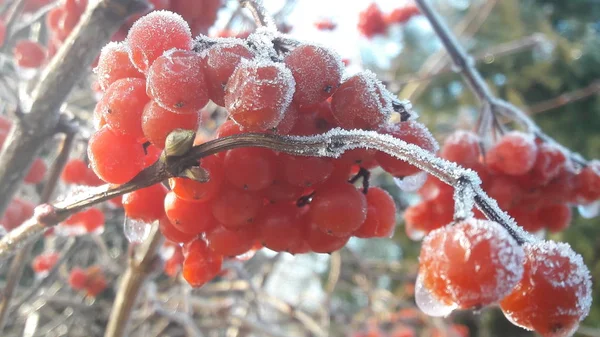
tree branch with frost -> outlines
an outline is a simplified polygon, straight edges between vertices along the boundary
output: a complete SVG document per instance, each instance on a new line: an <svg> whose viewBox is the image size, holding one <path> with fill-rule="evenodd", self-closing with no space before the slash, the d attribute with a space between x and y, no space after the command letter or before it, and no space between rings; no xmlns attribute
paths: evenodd
<svg viewBox="0 0 600 337"><path fill-rule="evenodd" d="M506 117L521 125L528 131L543 141L554 144L561 148L565 153L568 153L572 161L582 165L586 165L586 161L578 154L574 153L561 145L542 131L539 127L527 114L517 107L510 103L494 96L491 91L480 72L476 69L474 60L459 43L454 35L445 23L440 16L430 4L428 0L414 0L423 14L429 21L432 27L450 56L454 64L458 69L466 82L479 101L482 108L481 127L486 130L494 124L497 115Z"/></svg>
<svg viewBox="0 0 600 337"><path fill-rule="evenodd" d="M410 144L389 135L385 135L372 131L334 129L324 134L304 137L253 133L236 135L217 139L183 150L179 150L177 155L168 155L164 153L156 163L141 172L128 183L118 186L105 185L91 188L86 192L53 205L48 204L37 207L33 217L0 239L0 259L5 258L33 237L41 233L49 227L56 225L71 215L93 205L113 198L163 181L172 177L188 176L191 168L197 167L199 159L226 150L243 147L260 147L293 155L337 158L346 151L358 148L374 149L388 154L413 165L459 190L457 194L461 196L457 202L457 218L469 216L471 212L469 205L475 204L489 219L497 222L507 229L518 242L522 243L530 240L530 236L521 230L516 224L480 187L481 181L474 171L461 167L456 164L437 157L414 144Z"/></svg>

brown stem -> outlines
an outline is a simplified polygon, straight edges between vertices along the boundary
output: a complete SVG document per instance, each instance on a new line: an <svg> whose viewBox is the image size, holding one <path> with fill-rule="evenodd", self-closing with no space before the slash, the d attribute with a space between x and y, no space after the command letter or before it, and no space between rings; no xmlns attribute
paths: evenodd
<svg viewBox="0 0 600 337"><path fill-rule="evenodd" d="M514 221L498 207L496 202L487 196L480 186L481 181L475 172L461 167L456 164L437 157L414 144L410 144L388 135L384 135L371 131L333 129L325 134L305 137L250 133L237 135L216 139L194 147L184 155L176 158L169 158L165 161L161 160L143 171L130 182L120 186L113 187L106 185L91 189L86 193L53 205L45 205L37 208L44 212L35 216L0 239L0 259L10 256L13 251L27 242L30 237L65 219L70 215L95 204L135 190L155 184L171 177L178 176L186 169L196 164L198 159L226 150L242 147L260 147L294 155L324 157L339 157L343 152L357 148L376 149L409 163L435 176L442 181L457 188L467 187L471 189L476 206L489 218L500 223L520 243L532 240L531 236L518 227Z"/></svg>
<svg viewBox="0 0 600 337"><path fill-rule="evenodd" d="M59 122L60 108L74 86L83 77L102 47L129 15L148 7L144 0L102 0L88 10L82 17L80 22L42 73L41 78L32 92L32 103L30 108L21 107L26 113L21 122L15 123L0 155L0 214L3 214L9 202L18 189L29 167L48 138L52 135Z"/></svg>
<svg viewBox="0 0 600 337"><path fill-rule="evenodd" d="M6 285L2 292L2 298L0 298L0 331L2 331L5 325L14 291L20 280L26 263L29 259L33 247L34 239L39 236L36 234L31 236L26 244L17 253L11 263L7 277ZM66 134L60 151L50 170L49 178L41 194L40 202L45 203L49 202L51 197L55 190L58 183L58 180L71 151L75 136L75 133Z"/></svg>
<svg viewBox="0 0 600 337"><path fill-rule="evenodd" d="M162 236L156 223L152 228L150 235L137 252L139 254L133 254L129 260L129 266L122 278L118 287L118 291L111 312L104 337L120 337L125 335L128 323L132 310L135 305L139 293L143 287L145 280L152 270L157 257L157 253L162 241Z"/></svg>

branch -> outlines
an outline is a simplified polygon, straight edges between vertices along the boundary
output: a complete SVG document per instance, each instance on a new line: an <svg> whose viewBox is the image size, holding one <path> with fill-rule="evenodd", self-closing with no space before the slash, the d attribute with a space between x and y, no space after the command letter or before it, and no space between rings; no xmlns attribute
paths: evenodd
<svg viewBox="0 0 600 337"><path fill-rule="evenodd" d="M253 17L255 22L258 27L265 27L270 28L275 30L276 26L273 19L268 15L266 10L261 0L239 0L241 6L245 7L251 11Z"/></svg>
<svg viewBox="0 0 600 337"><path fill-rule="evenodd" d="M17 21L26 3L26 0L15 0L11 5L6 16L5 27L5 34L6 38L3 45L2 44L0 50L6 50L9 46L13 36L13 28Z"/></svg>
<svg viewBox="0 0 600 337"><path fill-rule="evenodd" d="M495 201L487 196L480 186L481 181L474 171L460 167L456 164L437 157L415 145L407 143L391 136L379 134L373 131L349 130L335 129L321 135L303 137L253 133L236 135L213 140L194 147L182 156L162 159L143 171L130 182L120 186L112 187L108 185L92 188L86 193L53 205L43 205L36 208L36 215L0 239L0 259L10 256L13 251L28 241L30 237L44 231L47 227L56 225L71 215L93 205L141 188L147 187L173 177L181 175L186 169L197 164L199 159L219 152L241 147L259 147L301 156L331 157L336 158L346 151L358 148L374 149L386 153L411 164L435 176L442 181L462 191L468 188L471 193L461 193L469 196L464 204L457 205L457 209L467 217L471 209L470 205L472 201L490 219L503 225L516 240L521 243L531 240L530 235L521 230L512 219L498 207Z"/></svg>
<svg viewBox="0 0 600 337"><path fill-rule="evenodd" d="M74 86L84 75L101 48L126 19L130 15L147 7L146 1L141 0L102 0L88 10L82 17L79 23L41 75L41 78L32 92L31 107L21 107L26 113L22 122L16 123L10 133L0 155L0 214L4 213L5 209L20 185L31 164L41 148L45 145L48 137L52 136L59 121L60 108Z"/></svg>
<svg viewBox="0 0 600 337"><path fill-rule="evenodd" d="M529 107L530 114L535 114L558 108L568 104L572 102L584 99L591 96L598 95L600 92L600 80L596 80L586 87L562 94L560 96L544 101L535 104Z"/></svg>
<svg viewBox="0 0 600 337"><path fill-rule="evenodd" d="M571 160L582 165L586 164L585 160L579 155L571 152L570 150L565 148L543 132L529 116L517 107L508 102L495 97L491 92L487 84L479 72L474 65L474 61L458 42L453 34L436 11L431 6L427 0L415 0L421 11L427 18L449 54L453 62L479 101L482 106L482 120L489 120L491 127L491 122L499 115L507 117L516 122L524 127L530 132L543 141L555 144L570 155ZM492 116L483 116L487 112L491 112Z"/></svg>
<svg viewBox="0 0 600 337"><path fill-rule="evenodd" d="M14 291L20 280L25 266L33 248L34 238L38 238L37 234L30 238L26 245L22 247L12 261L7 276L6 285L2 293L2 297L0 300L0 332L4 329L8 312ZM60 151L50 170L49 178L41 194L40 203L48 203L57 186L59 178L62 171L71 151L74 141L75 133L66 134Z"/></svg>
<svg viewBox="0 0 600 337"><path fill-rule="evenodd" d="M120 337L125 335L126 330L132 310L136 302L139 293L143 286L145 280L152 270L157 257L157 253L163 239L158 227L156 222L152 227L150 235L137 252L130 256L129 265L118 287L118 291L110 315L104 337Z"/></svg>

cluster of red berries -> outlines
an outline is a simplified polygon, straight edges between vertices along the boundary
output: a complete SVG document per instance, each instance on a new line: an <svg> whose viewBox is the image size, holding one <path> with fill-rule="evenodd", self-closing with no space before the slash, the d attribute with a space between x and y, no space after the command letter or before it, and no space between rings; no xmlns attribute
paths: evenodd
<svg viewBox="0 0 600 337"><path fill-rule="evenodd" d="M445 316L455 309L476 309L499 302L504 313L511 322L526 329L534 330L543 336L570 336L587 315L591 305L591 282L590 275L581 258L568 245L549 241L527 242L521 246L496 222L471 218L435 230L428 234L422 243L416 293L417 303L424 312L432 315Z"/></svg>
<svg viewBox="0 0 600 337"><path fill-rule="evenodd" d="M418 7L414 4L408 4L395 9L390 13L387 14L383 13L377 4L373 2L365 10L360 13L358 29L365 37L370 38L377 35L385 35L390 25L397 24L401 24L405 23L415 16L420 14Z"/></svg>
<svg viewBox="0 0 600 337"><path fill-rule="evenodd" d="M79 291L82 290L86 292L87 296L96 297L106 289L108 283L101 267L95 265L84 269L77 267L73 268L70 272L68 282L72 289Z"/></svg>
<svg viewBox="0 0 600 337"><path fill-rule="evenodd" d="M490 196L497 201L500 208L506 211L527 231L535 232L545 228L554 232L563 230L571 223L571 204L587 204L600 199L600 162L595 160L578 170L563 150L556 145L535 140L533 136L515 131L507 133L483 154L480 139L474 132L458 131L447 138L439 154L443 158L452 161L477 172L483 183L482 187ZM422 198L421 202L408 208L404 215L407 233L412 237L417 237L452 221L454 204L452 188L432 176L419 191ZM478 213L478 218L484 218L482 214Z"/></svg>
<svg viewBox="0 0 600 337"><path fill-rule="evenodd" d="M237 39L206 39L201 51L193 51L191 32L183 20L174 13L158 11L143 17L133 25L125 43L112 43L103 49L96 71L100 85L105 91L95 110L95 124L99 129L90 140L88 150L91 166L99 177L110 183L125 183L157 159L168 135L176 129L196 130L202 109L209 100L226 108L230 118L217 129L217 138L248 132L270 132L285 135L314 135L336 128L376 130L418 145L433 153L438 145L425 126L414 121L387 124L389 116L399 110L399 104L371 72L363 72L342 81L343 66L339 57L327 48L305 43L280 53L280 60L272 60L275 48ZM185 243L183 274L191 285L200 286L220 272L222 257L241 255L259 244L277 251L327 253L341 248L351 236L368 237L390 236L395 224L395 205L392 197L380 188L357 189L349 180L358 171L355 181L369 169L379 166L398 177L418 173L418 169L386 154L371 150L353 150L338 159L294 156L258 148L240 148L203 158L199 164L210 176L208 183L185 178L174 178L169 181L171 192L159 184L130 193L122 200L128 218L148 222L159 220L163 234L173 242ZM257 41L269 36L259 34L248 38Z"/></svg>
<svg viewBox="0 0 600 337"><path fill-rule="evenodd" d="M55 265L58 261L59 257L58 253L54 252L45 252L35 257L32 262L31 266L34 272L39 275L42 275L49 272Z"/></svg>

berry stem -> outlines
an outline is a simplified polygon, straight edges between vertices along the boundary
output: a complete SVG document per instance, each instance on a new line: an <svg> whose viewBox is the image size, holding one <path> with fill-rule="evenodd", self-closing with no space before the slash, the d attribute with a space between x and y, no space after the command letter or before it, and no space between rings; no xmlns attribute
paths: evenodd
<svg viewBox="0 0 600 337"><path fill-rule="evenodd" d="M129 15L147 8L147 1L137 0L102 0L84 14L80 22L42 73L39 81L32 92L31 104L27 104L31 108L17 107L25 113L22 120L14 125L6 141L6 145L0 154L0 196L0 214L4 213L10 201L16 192L34 159L42 147L47 144L48 138L53 136L59 122L60 108L72 89L79 81L100 51L102 47Z"/></svg>
<svg viewBox="0 0 600 337"><path fill-rule="evenodd" d="M13 251L27 242L29 237L40 233L48 227L57 224L71 215L93 205L113 198L163 181L169 178L178 176L186 169L195 165L199 159L226 150L243 147L262 147L293 155L324 157L338 157L346 151L358 148L375 149L407 162L435 176L442 181L456 188L468 188L472 190L468 195L474 199L476 205L488 218L501 224L520 243L532 241L533 237L520 229L517 225L480 187L481 181L475 172L443 159L439 158L415 145L407 143L389 135L385 135L372 131L334 129L324 134L304 137L249 133L220 138L195 146L184 155L166 160L160 160L140 173L129 182L119 186L106 185L90 188L88 192L55 204L55 213L52 221L42 223L39 218L33 217L0 239L0 259L10 256Z"/></svg>
<svg viewBox="0 0 600 337"><path fill-rule="evenodd" d="M6 286L4 287L0 301L0 331L2 331L5 325L14 291L20 280L34 245L35 240L42 231L34 231L31 235L25 234L27 239L23 241L24 244L12 261L7 275ZM57 186L61 174L68 159L73 146L76 132L65 133L65 136L62 146L58 155L51 167L49 177L41 193L40 202L45 203L49 202Z"/></svg>
<svg viewBox="0 0 600 337"><path fill-rule="evenodd" d="M522 110L510 103L494 96L480 73L475 66L475 63L472 58L458 42L456 38L437 12L433 9L428 0L415 0L417 5L428 20L450 56L455 66L460 72L463 78L468 84L470 88L477 98L482 106L482 113L488 111L492 113L491 119L482 117L480 120L484 123L490 125L498 115L506 117L516 122L526 128L528 132L532 133L537 137L543 141L558 145L564 152L569 154L572 160L580 165L585 166L586 162L579 154L573 153L561 145L544 133L534 121ZM481 126L485 128L486 124Z"/></svg>

